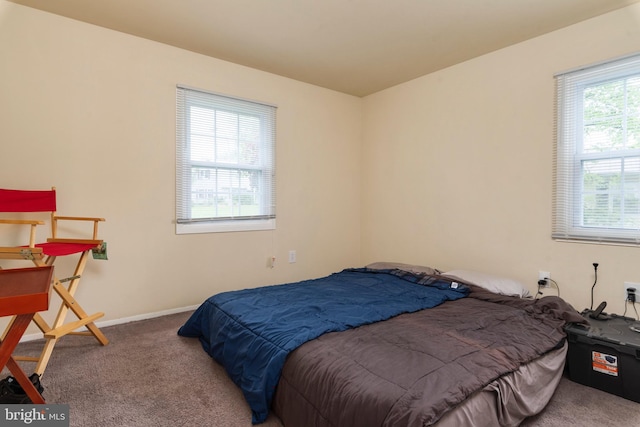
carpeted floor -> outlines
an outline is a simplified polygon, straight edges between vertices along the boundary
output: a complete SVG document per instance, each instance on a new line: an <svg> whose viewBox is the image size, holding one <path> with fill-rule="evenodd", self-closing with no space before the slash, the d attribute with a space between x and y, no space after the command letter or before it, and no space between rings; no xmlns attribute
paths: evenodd
<svg viewBox="0 0 640 427"><path fill-rule="evenodd" d="M192 313L188 312L104 328L104 332L111 341L109 345L102 347L92 338L68 335L57 344L42 381L46 403L66 403L70 405L70 425L80 427L176 427L180 426L251 427L250 411L239 390L228 378L222 368L204 352L198 340L177 336L176 331ZM640 425L640 404L563 379L553 399L541 415L525 421L522 426L582 426L632 427ZM38 355L42 342L34 341L18 345L18 354ZM277 427L282 424L272 415L263 426ZM22 364L26 372L33 368L32 364Z"/></svg>

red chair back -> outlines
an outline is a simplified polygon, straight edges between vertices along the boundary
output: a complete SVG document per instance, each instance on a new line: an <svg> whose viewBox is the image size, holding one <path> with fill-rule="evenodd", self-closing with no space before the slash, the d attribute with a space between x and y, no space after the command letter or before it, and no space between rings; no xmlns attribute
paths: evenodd
<svg viewBox="0 0 640 427"><path fill-rule="evenodd" d="M22 190L0 189L0 212L56 212L56 194L55 190Z"/></svg>

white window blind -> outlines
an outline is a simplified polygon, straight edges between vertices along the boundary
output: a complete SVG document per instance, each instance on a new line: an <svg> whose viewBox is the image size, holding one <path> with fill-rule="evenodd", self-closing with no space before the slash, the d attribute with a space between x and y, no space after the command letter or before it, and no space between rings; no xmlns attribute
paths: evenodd
<svg viewBox="0 0 640 427"><path fill-rule="evenodd" d="M176 200L177 232L182 233L271 229L275 227L275 133L276 107L260 103L178 86L177 91L176 180Z"/></svg>
<svg viewBox="0 0 640 427"><path fill-rule="evenodd" d="M640 245L640 55L635 55L556 75L556 138L555 153L553 238L560 239Z"/></svg>

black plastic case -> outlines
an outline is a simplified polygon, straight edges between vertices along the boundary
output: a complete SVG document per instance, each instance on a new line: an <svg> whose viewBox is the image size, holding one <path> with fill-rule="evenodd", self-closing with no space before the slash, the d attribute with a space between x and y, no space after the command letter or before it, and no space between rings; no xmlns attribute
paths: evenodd
<svg viewBox="0 0 640 427"><path fill-rule="evenodd" d="M567 358L567 367L570 379L576 382L602 390L625 398L640 403L640 332L633 331L631 327L640 329L640 323L633 318L611 315L609 320L597 320L588 317L590 310L586 310L581 313L590 323L590 327L574 324L568 325L565 329L568 338L569 346Z"/></svg>

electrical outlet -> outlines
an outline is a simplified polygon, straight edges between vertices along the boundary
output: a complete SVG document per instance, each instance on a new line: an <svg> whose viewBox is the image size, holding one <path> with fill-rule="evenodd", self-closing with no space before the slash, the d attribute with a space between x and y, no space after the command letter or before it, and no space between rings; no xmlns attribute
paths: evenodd
<svg viewBox="0 0 640 427"><path fill-rule="evenodd" d="M637 299L640 295L640 283L630 282L624 282L624 299L626 302L628 294L627 289L629 288L633 288L635 289L636 297Z"/></svg>
<svg viewBox="0 0 640 427"><path fill-rule="evenodd" d="M547 280L545 279L550 279L550 272L544 271L539 271L539 276L538 280L545 280L545 285L543 286L545 287L549 287L550 285L549 280Z"/></svg>
<svg viewBox="0 0 640 427"><path fill-rule="evenodd" d="M295 263L297 260L297 255L295 250L290 250L288 255L288 259L289 263Z"/></svg>

